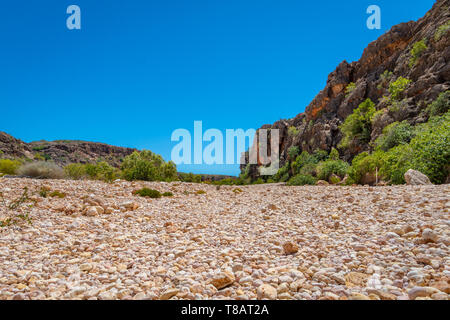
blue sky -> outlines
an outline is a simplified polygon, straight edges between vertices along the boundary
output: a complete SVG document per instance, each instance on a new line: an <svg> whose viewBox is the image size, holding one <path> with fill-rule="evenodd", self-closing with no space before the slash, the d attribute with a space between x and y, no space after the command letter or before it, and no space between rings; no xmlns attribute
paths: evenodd
<svg viewBox="0 0 450 320"><path fill-rule="evenodd" d="M367 45L396 24L420 18L432 7L434 0L350 0L346 1L254 0L162 0L158 1L78 0L42 0L33 2L3 1L0 5L0 105L2 119L0 129L28 142L36 140L77 139L152 150L168 160L174 143L170 141L171 133L178 128L193 130L193 121L202 120L204 128L230 129L253 128L285 118L292 118L302 111L325 85L327 77L342 60L357 61ZM238 174L238 166L204 166L179 166L179 170L188 172ZM73 3L81 7L82 30L68 30L66 26L66 8ZM382 9L382 30L368 30L366 8L374 3Z"/></svg>

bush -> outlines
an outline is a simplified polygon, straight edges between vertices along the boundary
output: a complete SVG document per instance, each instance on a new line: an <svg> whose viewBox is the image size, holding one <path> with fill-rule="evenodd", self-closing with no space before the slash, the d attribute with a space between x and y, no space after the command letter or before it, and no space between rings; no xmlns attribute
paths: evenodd
<svg viewBox="0 0 450 320"><path fill-rule="evenodd" d="M125 158L122 167L124 178L129 181L137 180L150 181L172 181L177 180L176 167L172 160L166 163L160 155L155 154L147 150L140 152L135 152Z"/></svg>
<svg viewBox="0 0 450 320"><path fill-rule="evenodd" d="M410 53L411 55L410 61L409 62L409 66L410 68L414 67L417 63L418 60L422 55L428 48L427 44L426 43L426 39L422 39L424 40L419 41L414 44L412 49Z"/></svg>
<svg viewBox="0 0 450 320"><path fill-rule="evenodd" d="M290 147L288 151L288 155L290 159L294 159L298 156L300 151L299 148L300 147L295 146L291 146L293 147Z"/></svg>
<svg viewBox="0 0 450 320"><path fill-rule="evenodd" d="M404 175L408 169L415 169L427 175L433 183L439 184L445 182L449 174L450 152L450 112L447 112L445 115L431 118L427 123L417 126L415 130L415 136L409 144L401 145L393 148L384 154L383 158L384 162L382 169L382 174L394 184L401 184L405 182Z"/></svg>
<svg viewBox="0 0 450 320"><path fill-rule="evenodd" d="M303 165L299 171L299 174L306 175L317 176L317 169L316 171L317 164L310 163L306 163L308 164Z"/></svg>
<svg viewBox="0 0 450 320"><path fill-rule="evenodd" d="M317 183L317 179L310 175L306 175L298 174L290 179L287 183L287 185L292 186L315 185Z"/></svg>
<svg viewBox="0 0 450 320"><path fill-rule="evenodd" d="M33 178L50 179L60 179L64 178L64 172L62 168L55 164L51 162L33 162L22 165L18 170L17 174Z"/></svg>
<svg viewBox="0 0 450 320"><path fill-rule="evenodd" d="M184 182L195 183L201 183L202 179L201 180L201 175L195 175L192 173L179 173L180 180Z"/></svg>
<svg viewBox="0 0 450 320"><path fill-rule="evenodd" d="M331 175L334 174L342 178L346 175L347 171L348 171L349 165L347 162L340 160L329 160L321 162L317 165L317 176L319 180L323 180L328 181Z"/></svg>
<svg viewBox="0 0 450 320"><path fill-rule="evenodd" d="M380 90L388 84L391 80L393 76L393 74L391 71L387 70L385 70L380 76L380 84L376 87Z"/></svg>
<svg viewBox="0 0 450 320"><path fill-rule="evenodd" d="M381 136L375 141L376 147L379 150L387 151L392 148L402 144L408 144L414 136L414 129L408 122L404 121L400 123L399 122L395 122L391 124L384 128Z"/></svg>
<svg viewBox="0 0 450 320"><path fill-rule="evenodd" d="M319 162L315 156L308 153L309 152L303 151L296 159L291 165L294 175L298 174L302 168L304 166L308 164L316 164Z"/></svg>
<svg viewBox="0 0 450 320"><path fill-rule="evenodd" d="M173 197L173 193L171 192L164 192L162 195L162 196L167 197Z"/></svg>
<svg viewBox="0 0 450 320"><path fill-rule="evenodd" d="M289 178L289 167L290 169L289 163L286 163L284 166L279 169L277 173L273 176L273 180L279 182L286 182Z"/></svg>
<svg viewBox="0 0 450 320"><path fill-rule="evenodd" d="M384 154L383 152L376 152L369 155L366 151L358 155L353 159L352 164L348 171L349 176L354 183L363 183L363 179L367 174L375 176L377 168L380 172L383 166L384 162L383 158Z"/></svg>
<svg viewBox="0 0 450 320"><path fill-rule="evenodd" d="M85 165L73 163L74 164L69 164L64 167L64 171L66 175L67 178L77 180L85 178L87 176L86 169Z"/></svg>
<svg viewBox="0 0 450 320"><path fill-rule="evenodd" d="M48 195L51 197L56 197L61 198L61 199L66 197L66 194L57 190L52 192Z"/></svg>
<svg viewBox="0 0 450 320"><path fill-rule="evenodd" d="M391 95L391 100L398 101L402 92L406 89L411 82L411 80L404 78L400 76L397 80L389 84L389 92Z"/></svg>
<svg viewBox="0 0 450 320"><path fill-rule="evenodd" d="M437 30L434 36L435 41L439 41L442 37L443 36L450 30L450 21L447 21L445 24L440 26Z"/></svg>
<svg viewBox="0 0 450 320"><path fill-rule="evenodd" d="M345 90L346 96L347 98L356 88L356 86L354 82L350 82L347 86Z"/></svg>
<svg viewBox="0 0 450 320"><path fill-rule="evenodd" d="M329 155L327 151L319 149L316 149L313 154L313 156L317 162L318 164L318 162L327 160Z"/></svg>
<svg viewBox="0 0 450 320"><path fill-rule="evenodd" d="M200 195L206 194L206 191L202 190L197 190L195 193L195 194Z"/></svg>
<svg viewBox="0 0 450 320"><path fill-rule="evenodd" d="M340 127L341 130L344 136L339 146L341 148L347 148L350 144L355 138L364 143L366 143L370 141L371 130L372 126L372 119L376 111L374 103L369 99L367 99L356 108L351 115L348 116Z"/></svg>
<svg viewBox="0 0 450 320"><path fill-rule="evenodd" d="M434 117L430 119L428 123L419 126L417 130L417 135L411 141L410 145L414 153L413 165L415 169L427 175L433 183L439 184L445 182L449 174L450 166L450 112L447 112L446 114L440 117Z"/></svg>
<svg viewBox="0 0 450 320"><path fill-rule="evenodd" d="M113 167L106 162L102 161L95 164L84 164L84 173L89 179L98 180L109 182L111 182L119 177L120 173L118 169ZM74 167L70 169L75 169L72 171L80 170L80 172L75 172L75 175L83 173L81 167Z"/></svg>
<svg viewBox="0 0 450 320"><path fill-rule="evenodd" d="M450 107L450 90L441 93L436 100L432 103L430 105L427 109L428 112L430 116L436 116L441 115L449 111Z"/></svg>
<svg viewBox="0 0 450 320"><path fill-rule="evenodd" d="M296 127L292 126L291 127L290 126L288 130L288 134L290 137L294 137L298 135L299 133L298 129Z"/></svg>
<svg viewBox="0 0 450 320"><path fill-rule="evenodd" d="M142 197L157 198L161 198L162 196L162 194L157 190L147 188L143 188L138 190L133 191L133 192L134 195L138 195Z"/></svg>
<svg viewBox="0 0 450 320"><path fill-rule="evenodd" d="M331 160L339 160L339 152L334 148L333 147L330 153L329 158Z"/></svg>
<svg viewBox="0 0 450 320"><path fill-rule="evenodd" d="M388 181L393 184L404 184L405 182L404 175L408 170L413 168L412 162L413 154L414 154L409 144L407 145L400 145L391 149L383 155L383 164L380 171L381 176Z"/></svg>
<svg viewBox="0 0 450 320"><path fill-rule="evenodd" d="M12 175L16 174L16 173L18 169L21 165L21 162L17 160L3 159L1 159L0 162L0 172L1 174Z"/></svg>

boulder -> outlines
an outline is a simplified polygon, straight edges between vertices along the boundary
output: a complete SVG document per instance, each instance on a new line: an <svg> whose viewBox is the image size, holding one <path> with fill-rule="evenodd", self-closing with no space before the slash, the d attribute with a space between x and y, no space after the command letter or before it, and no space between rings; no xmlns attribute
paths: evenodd
<svg viewBox="0 0 450 320"><path fill-rule="evenodd" d="M405 180L408 186L409 185L430 185L432 184L430 180L427 176L420 172L415 170L409 169L405 174Z"/></svg>

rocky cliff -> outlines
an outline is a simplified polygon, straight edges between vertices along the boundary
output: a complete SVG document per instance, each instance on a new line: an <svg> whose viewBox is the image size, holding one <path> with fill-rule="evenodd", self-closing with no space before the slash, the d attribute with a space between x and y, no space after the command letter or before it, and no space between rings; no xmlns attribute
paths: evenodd
<svg viewBox="0 0 450 320"><path fill-rule="evenodd" d="M442 92L450 89L450 39L449 34L450 0L437 0L432 9L422 19L397 25L377 40L368 45L359 61L350 63L343 61L329 76L325 87L306 108L304 112L291 119L278 121L272 125L265 125L260 129L280 129L280 167L287 161L289 148L296 146L302 151L312 152L318 149L329 151L333 148L337 148L342 138L342 134L339 127L358 105L369 97L376 105L377 110L384 110L373 124L371 135L372 143L380 135L384 127L396 121L407 120L411 125L427 121L427 117L423 111ZM401 107L390 111L384 98L388 93L389 83L400 77L412 80L407 89L401 93ZM360 152L370 150L371 143L354 143L349 148L339 149L341 158L349 161ZM411 63L414 45L422 40L426 44L426 48L416 60L414 64ZM257 165L249 167L250 176L254 177L258 175ZM351 83L352 91L346 90ZM242 165L240 169L245 170L246 165Z"/></svg>
<svg viewBox="0 0 450 320"><path fill-rule="evenodd" d="M53 161L60 165L65 165L71 163L95 163L98 161L105 161L116 167L120 166L122 159L136 150L136 149L113 146L101 143L69 140L47 141L39 141L27 143L15 138L5 132L0 132L0 156L7 158L43 159Z"/></svg>

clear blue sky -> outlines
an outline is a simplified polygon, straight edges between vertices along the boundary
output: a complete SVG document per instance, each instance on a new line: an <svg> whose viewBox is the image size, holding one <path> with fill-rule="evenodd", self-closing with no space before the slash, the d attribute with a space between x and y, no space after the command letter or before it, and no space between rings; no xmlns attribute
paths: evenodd
<svg viewBox="0 0 450 320"><path fill-rule="evenodd" d="M173 144L170 140L171 132L178 128L193 129L193 120L202 120L205 129L258 128L264 124L295 116L302 111L325 85L328 74L343 60L351 61L358 60L367 45L396 24L420 18L433 6L434 0L349 0L345 1L261 0L130 0L126 1L110 0L42 0L38 1L3 1L0 5L0 87L1 129L27 142L37 140L74 139L103 142L115 145L149 149L169 159ZM80 5L82 14L82 30L69 31L66 27L66 8L72 4ZM208 173L238 174L238 166L180 166L178 170ZM382 8L382 30L366 29L366 8L373 3Z"/></svg>

